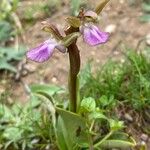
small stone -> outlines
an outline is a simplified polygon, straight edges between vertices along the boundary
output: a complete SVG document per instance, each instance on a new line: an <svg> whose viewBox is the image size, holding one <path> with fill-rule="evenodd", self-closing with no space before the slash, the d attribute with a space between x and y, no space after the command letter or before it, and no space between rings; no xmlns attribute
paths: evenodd
<svg viewBox="0 0 150 150"><path fill-rule="evenodd" d="M95 56L96 52L95 54L95 51L91 51L91 55L94 56Z"/></svg>
<svg viewBox="0 0 150 150"><path fill-rule="evenodd" d="M146 43L149 47L150 45L150 32L149 34L147 34L146 39Z"/></svg>
<svg viewBox="0 0 150 150"><path fill-rule="evenodd" d="M24 69L28 70L31 74L32 73L36 71L36 66L31 64L25 64Z"/></svg>
<svg viewBox="0 0 150 150"><path fill-rule="evenodd" d="M29 73L28 72L27 70L23 70L21 75L24 76L25 76Z"/></svg>
<svg viewBox="0 0 150 150"><path fill-rule="evenodd" d="M48 150L50 150L50 144L48 144L45 149Z"/></svg>
<svg viewBox="0 0 150 150"><path fill-rule="evenodd" d="M124 4L124 0L122 0L118 1L122 4Z"/></svg>
<svg viewBox="0 0 150 150"><path fill-rule="evenodd" d="M34 139L30 142L33 144L37 144L39 141L39 139Z"/></svg>
<svg viewBox="0 0 150 150"><path fill-rule="evenodd" d="M100 60L98 59L96 59L96 63L100 63Z"/></svg>
<svg viewBox="0 0 150 150"><path fill-rule="evenodd" d="M114 51L114 55L116 55L116 56L120 54L119 51Z"/></svg>
<svg viewBox="0 0 150 150"><path fill-rule="evenodd" d="M122 58L121 61L121 63L124 63L125 61L126 60Z"/></svg>
<svg viewBox="0 0 150 150"><path fill-rule="evenodd" d="M4 93L5 91L5 89L4 88L0 86L0 94Z"/></svg>
<svg viewBox="0 0 150 150"><path fill-rule="evenodd" d="M111 33L109 34L115 33L116 29L116 25L115 24L111 24L109 25L105 28L105 32Z"/></svg>
<svg viewBox="0 0 150 150"><path fill-rule="evenodd" d="M130 114L126 113L124 116L126 120L131 121L129 122L133 122L133 119Z"/></svg>
<svg viewBox="0 0 150 150"><path fill-rule="evenodd" d="M55 77L54 77L50 80L54 83L58 82L57 81L57 78Z"/></svg>
<svg viewBox="0 0 150 150"><path fill-rule="evenodd" d="M149 137L147 137L149 136L143 133L140 138L142 139L140 140L147 141Z"/></svg>

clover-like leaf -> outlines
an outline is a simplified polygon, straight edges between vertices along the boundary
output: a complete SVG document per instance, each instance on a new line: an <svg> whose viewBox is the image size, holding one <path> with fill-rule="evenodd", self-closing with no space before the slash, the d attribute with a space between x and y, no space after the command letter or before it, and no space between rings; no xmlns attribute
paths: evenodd
<svg viewBox="0 0 150 150"><path fill-rule="evenodd" d="M95 111L96 107L96 103L94 99L91 97L87 97L89 98L84 98L81 103L80 110L82 112L91 112Z"/></svg>
<svg viewBox="0 0 150 150"><path fill-rule="evenodd" d="M119 121L111 119L109 119L110 127L112 131L114 131L122 129L124 126L123 121Z"/></svg>

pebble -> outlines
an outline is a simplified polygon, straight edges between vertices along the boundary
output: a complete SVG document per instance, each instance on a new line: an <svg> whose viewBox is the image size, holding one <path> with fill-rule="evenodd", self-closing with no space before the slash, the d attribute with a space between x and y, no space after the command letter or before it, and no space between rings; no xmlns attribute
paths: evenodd
<svg viewBox="0 0 150 150"><path fill-rule="evenodd" d="M140 138L142 138L140 139L146 142L148 139L149 138L148 135L143 133Z"/></svg>
<svg viewBox="0 0 150 150"><path fill-rule="evenodd" d="M24 76L25 76L29 73L28 72L27 70L23 70L21 75Z"/></svg>
<svg viewBox="0 0 150 150"><path fill-rule="evenodd" d="M95 51L91 51L91 55L94 56L96 55L96 52Z"/></svg>
<svg viewBox="0 0 150 150"><path fill-rule="evenodd" d="M119 51L114 51L114 55L116 55L116 56L120 54Z"/></svg>
<svg viewBox="0 0 150 150"><path fill-rule="evenodd" d="M37 144L39 141L39 139L34 139L30 142L33 144Z"/></svg>
<svg viewBox="0 0 150 150"><path fill-rule="evenodd" d="M124 116L126 120L131 121L129 122L133 122L133 119L130 114L126 113Z"/></svg>
<svg viewBox="0 0 150 150"><path fill-rule="evenodd" d="M48 144L45 149L46 150L50 150L50 144Z"/></svg>
<svg viewBox="0 0 150 150"><path fill-rule="evenodd" d="M100 63L100 60L98 59L96 59L96 63Z"/></svg>
<svg viewBox="0 0 150 150"><path fill-rule="evenodd" d="M57 81L57 78L56 77L52 77L51 81L54 83L58 82Z"/></svg>
<svg viewBox="0 0 150 150"><path fill-rule="evenodd" d="M121 61L121 63L124 63L125 61L126 60L122 58Z"/></svg>
<svg viewBox="0 0 150 150"><path fill-rule="evenodd" d="M24 68L27 70L31 73L35 72L36 70L36 66L35 66L31 64L25 64Z"/></svg>
<svg viewBox="0 0 150 150"><path fill-rule="evenodd" d="M5 91L5 89L1 87L0 88L0 94L4 93Z"/></svg>
<svg viewBox="0 0 150 150"><path fill-rule="evenodd" d="M147 34L146 39L146 43L149 47L150 45L150 32L149 34Z"/></svg>
<svg viewBox="0 0 150 150"><path fill-rule="evenodd" d="M115 33L116 29L116 25L114 24L109 24L107 27L106 25L105 32L111 33L109 34Z"/></svg>
<svg viewBox="0 0 150 150"><path fill-rule="evenodd" d="M122 0L118 1L122 4L124 4L124 0Z"/></svg>

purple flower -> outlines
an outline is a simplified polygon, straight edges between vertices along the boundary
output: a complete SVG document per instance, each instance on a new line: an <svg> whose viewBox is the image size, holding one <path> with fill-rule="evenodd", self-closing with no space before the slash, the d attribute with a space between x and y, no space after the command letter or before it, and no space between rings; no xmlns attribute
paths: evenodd
<svg viewBox="0 0 150 150"><path fill-rule="evenodd" d="M96 26L92 24L85 24L85 25L80 27L80 31L83 35L83 38L86 43L92 46L99 45L97 44L102 44L107 42L109 37L109 33L100 31L100 29Z"/></svg>
<svg viewBox="0 0 150 150"><path fill-rule="evenodd" d="M44 62L48 60L52 55L55 48L56 48L60 51L64 53L66 50L66 48L62 45L61 45L54 39L48 39L50 40L47 40L43 43L41 44L37 47L30 50L26 53L27 58L33 61L41 63L42 62Z"/></svg>

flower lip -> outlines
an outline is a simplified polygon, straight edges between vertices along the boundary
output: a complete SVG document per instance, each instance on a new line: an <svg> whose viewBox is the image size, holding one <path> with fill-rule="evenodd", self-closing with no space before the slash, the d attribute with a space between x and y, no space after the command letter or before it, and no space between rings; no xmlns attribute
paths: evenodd
<svg viewBox="0 0 150 150"><path fill-rule="evenodd" d="M51 39L47 40L43 43L41 44L37 47L30 50L26 53L27 58L33 61L41 63L46 61L52 56L54 49L57 44L57 43L54 39Z"/></svg>
<svg viewBox="0 0 150 150"><path fill-rule="evenodd" d="M88 24L89 23L85 24L86 25L80 27L80 31L83 35L83 38L86 43L92 46L93 46L106 43L108 41L109 37L109 33L101 31L98 27L92 24Z"/></svg>

